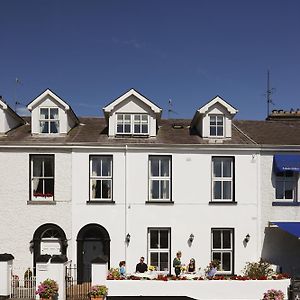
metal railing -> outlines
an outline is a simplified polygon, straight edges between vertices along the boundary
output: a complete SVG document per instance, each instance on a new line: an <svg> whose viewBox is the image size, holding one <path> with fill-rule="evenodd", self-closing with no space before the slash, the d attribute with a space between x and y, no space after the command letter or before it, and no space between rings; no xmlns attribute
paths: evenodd
<svg viewBox="0 0 300 300"><path fill-rule="evenodd" d="M30 299L35 299L36 295L35 296L36 286L36 277L33 276L29 278L23 279L19 279L19 277L15 275L13 275L11 281L11 289L10 298L14 298L25 299L23 298Z"/></svg>

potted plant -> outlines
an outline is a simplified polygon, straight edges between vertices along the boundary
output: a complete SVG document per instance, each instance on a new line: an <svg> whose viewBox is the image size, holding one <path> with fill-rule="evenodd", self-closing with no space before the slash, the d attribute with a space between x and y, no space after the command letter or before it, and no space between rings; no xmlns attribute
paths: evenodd
<svg viewBox="0 0 300 300"><path fill-rule="evenodd" d="M58 293L58 285L56 281L48 278L49 279L47 279L40 283L36 292L37 295L39 295L41 300L44 299L50 299Z"/></svg>
<svg viewBox="0 0 300 300"><path fill-rule="evenodd" d="M90 299L97 300L104 299L107 294L108 290L108 288L104 285L93 285L88 293L88 297L89 295Z"/></svg>
<svg viewBox="0 0 300 300"><path fill-rule="evenodd" d="M266 290L268 291L264 293L263 300L284 300L284 294L281 290L269 289L271 290Z"/></svg>

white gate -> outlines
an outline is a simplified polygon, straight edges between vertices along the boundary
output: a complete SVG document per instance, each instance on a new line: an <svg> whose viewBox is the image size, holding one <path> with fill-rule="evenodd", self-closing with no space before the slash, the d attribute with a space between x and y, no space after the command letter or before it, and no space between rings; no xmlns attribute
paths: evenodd
<svg viewBox="0 0 300 300"><path fill-rule="evenodd" d="M33 276L29 278L23 279L19 279L19 277L15 275L12 275L11 284L11 289L10 298L15 298L22 299L26 298L27 299L35 299L36 295L35 296L36 286L36 280L35 276Z"/></svg>

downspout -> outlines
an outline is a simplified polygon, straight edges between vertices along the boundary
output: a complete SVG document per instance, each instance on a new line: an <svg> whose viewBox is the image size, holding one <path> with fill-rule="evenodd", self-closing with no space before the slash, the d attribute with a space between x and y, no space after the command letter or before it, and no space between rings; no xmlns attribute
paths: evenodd
<svg viewBox="0 0 300 300"><path fill-rule="evenodd" d="M124 189L124 238L125 256L125 261L127 265L127 249L128 245L127 238L127 156L128 146L126 143L125 148L125 168Z"/></svg>

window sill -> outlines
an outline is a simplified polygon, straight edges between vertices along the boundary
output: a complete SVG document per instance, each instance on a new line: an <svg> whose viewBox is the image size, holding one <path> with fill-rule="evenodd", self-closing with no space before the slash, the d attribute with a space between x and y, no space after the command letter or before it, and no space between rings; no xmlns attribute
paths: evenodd
<svg viewBox="0 0 300 300"><path fill-rule="evenodd" d="M27 200L27 205L56 205L56 201L52 200L49 201L45 200L46 201L42 200L29 200L28 202Z"/></svg>
<svg viewBox="0 0 300 300"><path fill-rule="evenodd" d="M89 205L93 205L96 204L94 205L103 204L115 204L115 201L109 200L89 200L85 202L87 203L85 204Z"/></svg>
<svg viewBox="0 0 300 300"><path fill-rule="evenodd" d="M162 201L150 200L149 202L149 200L144 203L146 204L157 204L168 205L172 205L175 203L172 201Z"/></svg>
<svg viewBox="0 0 300 300"><path fill-rule="evenodd" d="M210 200L209 205L237 205L237 202L235 201L211 201Z"/></svg>
<svg viewBox="0 0 300 300"><path fill-rule="evenodd" d="M286 202L278 201L274 201L273 203L272 201L272 206L300 206L300 202Z"/></svg>

